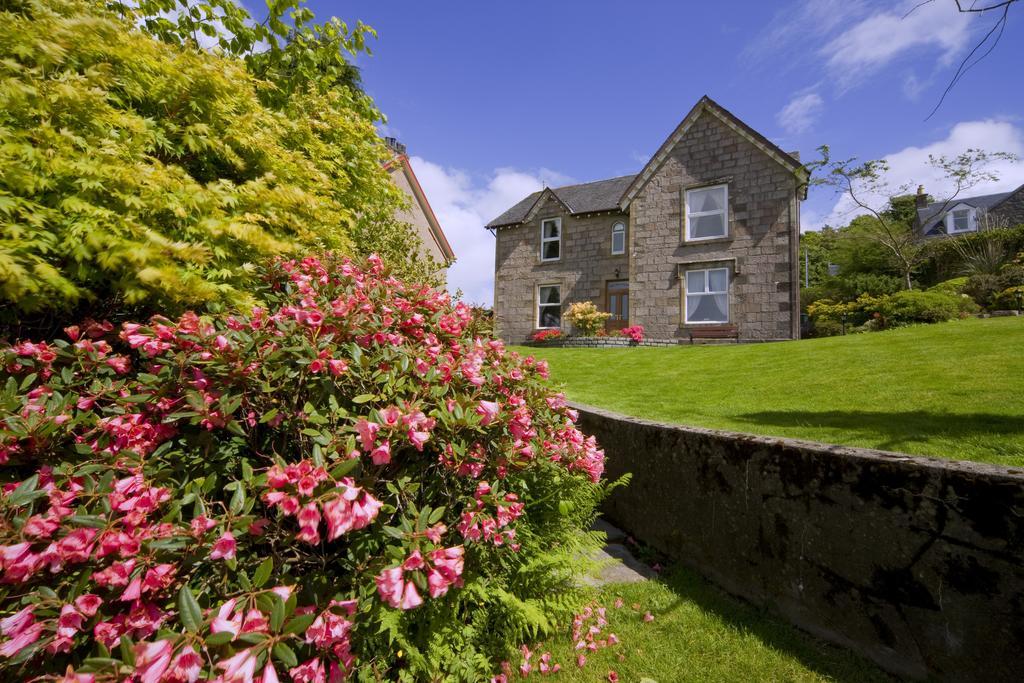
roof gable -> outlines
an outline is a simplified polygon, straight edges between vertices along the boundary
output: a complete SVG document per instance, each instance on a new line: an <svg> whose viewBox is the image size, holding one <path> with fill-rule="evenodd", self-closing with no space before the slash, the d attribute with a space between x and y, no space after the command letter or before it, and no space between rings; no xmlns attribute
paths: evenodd
<svg viewBox="0 0 1024 683"><path fill-rule="evenodd" d="M992 210L1016 194L1024 189L1024 184L1013 191L972 197L956 198L953 205L950 200L933 202L917 210L921 231L926 234L932 234L934 229L943 219L946 214L956 208L966 207L988 211Z"/></svg>
<svg viewBox="0 0 1024 683"><path fill-rule="evenodd" d="M705 95L695 105L625 190L619 202L620 209L626 210L637 195L662 166L676 146L702 114L707 113L714 116L725 125L783 166L795 174L800 174L805 183L808 174L801 163L790 154L786 152Z"/></svg>
<svg viewBox="0 0 1024 683"><path fill-rule="evenodd" d="M619 211L618 203L622 193L635 176L630 175L587 183L546 189L531 194L488 223L486 227L491 229L515 225L531 219L543 204L543 197L552 196L565 207L569 215L578 215L603 211Z"/></svg>

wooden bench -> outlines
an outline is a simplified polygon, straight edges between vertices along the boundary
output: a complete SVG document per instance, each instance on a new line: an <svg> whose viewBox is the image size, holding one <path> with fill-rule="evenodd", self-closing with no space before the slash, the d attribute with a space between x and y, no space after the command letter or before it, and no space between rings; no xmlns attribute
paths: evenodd
<svg viewBox="0 0 1024 683"><path fill-rule="evenodd" d="M698 340L733 340L738 341L739 333L738 325L715 325L714 326L698 327L688 329L689 339L691 344Z"/></svg>

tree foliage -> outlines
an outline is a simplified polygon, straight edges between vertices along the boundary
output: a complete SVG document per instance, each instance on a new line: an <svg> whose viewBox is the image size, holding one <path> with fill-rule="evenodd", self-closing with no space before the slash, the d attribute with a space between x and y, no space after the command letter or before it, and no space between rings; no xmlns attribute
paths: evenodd
<svg viewBox="0 0 1024 683"><path fill-rule="evenodd" d="M891 187L887 178L889 167L886 159L860 162L855 158L833 160L829 146L824 145L819 148L820 159L807 165L811 171L821 173L811 181L817 185L830 187L838 194L844 195L856 208L868 217L861 227L865 236L885 250L908 290L913 288L913 275L929 257L931 243L922 239L915 229L914 220L916 213L907 194L908 186ZM1017 160L1014 155L1003 152L988 152L977 149L969 149L952 158L929 155L929 164L940 172L954 189L936 210L934 216L945 211L961 193L984 182L993 182L999 178L989 167L992 163L1002 160Z"/></svg>
<svg viewBox="0 0 1024 683"><path fill-rule="evenodd" d="M83 0L26 0L6 4L0 14L0 146L0 292L9 320L32 312L74 307L103 312L128 304L171 313L217 301L248 305L255 264L271 255L313 247L352 253L380 252L407 274L428 272L433 267L409 259L419 243L413 231L393 217L405 200L381 166L388 153L377 135L366 96L347 87L313 87L308 76L283 88L291 47L280 47L272 82L255 78L242 60L152 38L115 13Z"/></svg>

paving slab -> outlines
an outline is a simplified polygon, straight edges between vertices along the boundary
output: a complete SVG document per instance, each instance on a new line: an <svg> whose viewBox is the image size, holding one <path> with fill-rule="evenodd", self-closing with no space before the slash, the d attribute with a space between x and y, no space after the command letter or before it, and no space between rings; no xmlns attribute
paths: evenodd
<svg viewBox="0 0 1024 683"><path fill-rule="evenodd" d="M615 583L632 583L644 581L653 578L655 574L652 569L635 558L630 551L623 543L626 538L626 534L606 521L599 518L595 523L593 529L606 533L607 541L603 549L597 552L593 557L599 564L600 568L595 575L588 576L583 579L584 584L597 587Z"/></svg>

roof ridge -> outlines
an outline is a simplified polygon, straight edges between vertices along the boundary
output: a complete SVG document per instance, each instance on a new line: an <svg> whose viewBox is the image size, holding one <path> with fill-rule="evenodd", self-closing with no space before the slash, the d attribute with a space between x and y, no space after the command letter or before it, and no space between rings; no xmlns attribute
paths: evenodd
<svg viewBox="0 0 1024 683"><path fill-rule="evenodd" d="M618 180L629 177L635 177L637 173L633 173L629 174L625 174L617 176L579 183L575 183L556 187L544 188L547 189L551 189L554 191L561 189L565 189L577 187L616 180Z"/></svg>

